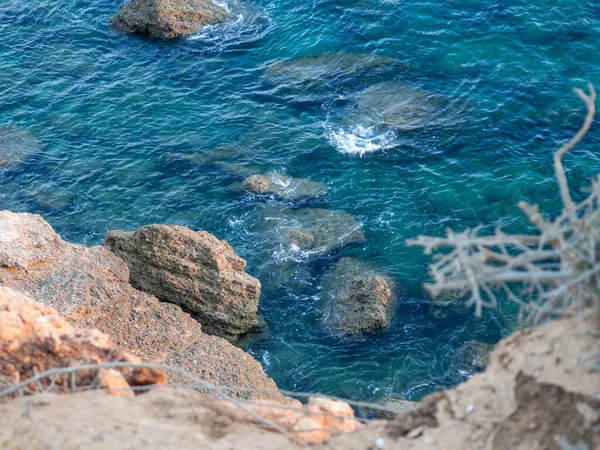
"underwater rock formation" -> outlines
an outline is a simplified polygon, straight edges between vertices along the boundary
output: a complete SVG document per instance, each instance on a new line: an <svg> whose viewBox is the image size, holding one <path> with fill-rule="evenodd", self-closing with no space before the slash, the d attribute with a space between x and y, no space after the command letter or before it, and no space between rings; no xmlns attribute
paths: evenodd
<svg viewBox="0 0 600 450"><path fill-rule="evenodd" d="M73 327L60 317L54 308L36 302L30 298L9 288L0 287L0 391L8 387L7 383L18 383L23 382L45 371L76 366L118 362L131 363L140 363L140 359L123 351L115 349L106 335L96 330L86 330ZM139 367L116 367L109 369L87 369L40 379L23 386L20 391L16 391L11 394L16 395L24 390L28 392L71 392L93 388L97 389L104 388L112 395L134 395L130 386L140 386L165 382L166 376L165 371Z"/></svg>
<svg viewBox="0 0 600 450"><path fill-rule="evenodd" d="M149 225L132 232L111 231L106 235L105 246L128 263L130 274L130 281L136 288L155 296L160 300L183 306L201 322L204 332L233 340L259 326L257 314L261 286L258 280L243 271L247 262L238 256L229 244L204 231L195 232L185 227L162 225Z"/></svg>
<svg viewBox="0 0 600 450"><path fill-rule="evenodd" d="M393 316L396 302L396 288L392 281L376 272L369 266L354 258L344 257L331 269L325 275L323 281L323 289L324 293L322 326L328 332L342 335L348 338L360 338L364 332L371 332L387 328Z"/></svg>
<svg viewBox="0 0 600 450"><path fill-rule="evenodd" d="M263 209L257 221L262 225L261 233L265 232L267 236L274 236L270 241L278 243L293 254L300 254L304 257L311 257L322 256L333 253L348 245L364 243L365 238L362 226L355 218L343 211L318 208L291 209L287 208L274 207Z"/></svg>
<svg viewBox="0 0 600 450"><path fill-rule="evenodd" d="M408 131L439 125L444 119L444 98L440 95L431 93L420 87L406 83L392 82L383 82L372 86L359 93L356 98L349 112L348 122L352 124L359 124L364 127L374 127L379 130Z"/></svg>
<svg viewBox="0 0 600 450"><path fill-rule="evenodd" d="M308 179L300 178L295 178L280 174L274 173L268 173L260 175L253 175L246 178L243 183L243 188L248 192L255 194L270 194L282 200L298 200L304 198L322 196L326 194L328 189L326 185Z"/></svg>
<svg viewBox="0 0 600 450"><path fill-rule="evenodd" d="M107 249L101 246L89 247L67 243L58 236L47 222L37 215L0 211L0 284L27 294L41 303L52 306L72 325L89 329L95 328L107 334L118 349L125 350L147 361L152 361L180 367L189 373L215 385L276 389L275 383L264 372L260 364L248 354L221 338L204 333L199 322L173 304L161 302L155 297L134 289L129 282L129 270L126 263ZM230 395L289 403L290 399L278 393L244 392L232 391ZM169 381L190 381L169 373Z"/></svg>
<svg viewBox="0 0 600 450"><path fill-rule="evenodd" d="M322 87L344 80L350 79L369 70L380 69L391 71L406 68L408 64L386 56L369 54L337 53L309 56L295 60L278 62L270 66L265 75L265 81L272 85L277 85L292 89Z"/></svg>
<svg viewBox="0 0 600 450"><path fill-rule="evenodd" d="M123 6L112 20L112 24L118 29L126 33L145 35L156 38L171 39L191 35L198 31L201 27L222 22L229 18L228 12L210 0L132 0Z"/></svg>
<svg viewBox="0 0 600 450"><path fill-rule="evenodd" d="M15 127L8 125L0 125L0 167L14 166L25 161L28 158L42 150L43 146L41 142L30 132L21 130Z"/></svg>

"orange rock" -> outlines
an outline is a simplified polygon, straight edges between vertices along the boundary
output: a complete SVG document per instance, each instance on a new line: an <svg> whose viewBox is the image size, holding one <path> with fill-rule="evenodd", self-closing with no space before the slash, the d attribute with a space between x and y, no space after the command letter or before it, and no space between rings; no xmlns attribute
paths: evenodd
<svg viewBox="0 0 600 450"><path fill-rule="evenodd" d="M83 330L72 326L59 316L54 308L35 302L30 298L7 287L0 287L0 378L18 382L27 380L45 371L75 366L119 362L139 363L140 359L113 347L106 335L96 330ZM86 387L105 387L111 390L126 388L133 394L129 385L162 383L165 379L164 371L145 368L120 367L113 369L94 369L80 370L70 373L57 373L32 382L22 388L23 392L37 392L49 390L53 392L68 392Z"/></svg>
<svg viewBox="0 0 600 450"><path fill-rule="evenodd" d="M286 430L293 436L307 443L318 444L327 440L335 434L344 433L351 433L359 429L361 425L354 417L354 413L350 405L342 401L337 401L319 397L311 397L307 405L302 408L279 407L272 404L262 403L249 404L250 408L266 420Z"/></svg>
<svg viewBox="0 0 600 450"><path fill-rule="evenodd" d="M134 396L134 392L122 374L113 369L100 369L98 373L98 377L101 383L101 387L107 390L108 395L117 396Z"/></svg>

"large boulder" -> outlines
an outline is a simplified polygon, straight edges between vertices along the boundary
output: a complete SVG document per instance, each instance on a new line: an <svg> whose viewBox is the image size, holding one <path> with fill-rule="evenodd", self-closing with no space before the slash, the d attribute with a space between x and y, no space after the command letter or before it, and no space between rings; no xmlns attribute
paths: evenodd
<svg viewBox="0 0 600 450"><path fill-rule="evenodd" d="M0 167L7 167L16 165L23 162L30 157L42 150L43 146L41 142L30 132L21 130L10 125L0 125Z"/></svg>
<svg viewBox="0 0 600 450"><path fill-rule="evenodd" d="M342 335L348 338L360 338L364 332L371 332L387 328L393 316L396 297L396 289L393 282L386 277L376 272L369 266L354 258L344 257L331 269L325 275L323 281L323 315L322 324L324 329L328 332Z"/></svg>
<svg viewBox="0 0 600 450"><path fill-rule="evenodd" d="M300 178L295 178L280 174L274 173L266 173L252 175L246 178L243 183L243 188L248 192L254 194L267 194L272 195L282 200L298 200L309 197L316 197L325 195L328 189L326 185L308 179Z"/></svg>
<svg viewBox="0 0 600 450"><path fill-rule="evenodd" d="M126 263L107 249L99 246L89 247L67 243L56 234L50 225L37 215L0 211L0 284L28 294L38 302L54 307L70 324L84 328L95 328L107 334L118 349L126 350L146 361L154 361L182 368L192 375L217 385L276 390L277 386L264 372L260 364L248 354L221 338L204 333L199 322L173 304L161 302L155 297L134 289L129 282L129 270ZM241 392L231 394L256 399L270 399L280 402L291 402L279 393ZM168 374L170 381L185 381L172 374Z"/></svg>
<svg viewBox="0 0 600 450"><path fill-rule="evenodd" d="M79 365L88 365L114 363L140 363L140 359L123 351L114 348L106 335L96 330L86 330L73 327L57 314L54 308L38 303L28 297L9 288L0 287L0 390L8 389L18 383L25 384L9 394L14 396L23 392L70 392L86 389L94 389L106 388L111 395L134 395L131 386L155 384L165 382L165 373L161 370L132 366L120 366L112 368L86 369L41 378L30 383L23 383L35 376L49 370L69 368Z"/></svg>
<svg viewBox="0 0 600 450"><path fill-rule="evenodd" d="M172 39L186 36L196 33L201 27L222 22L229 18L228 12L210 0L132 0L122 6L117 15L112 19L112 23L115 27L123 32L150 36L155 38Z"/></svg>
<svg viewBox="0 0 600 450"><path fill-rule="evenodd" d="M130 281L136 288L155 296L160 300L180 305L191 312L201 323L205 332L233 340L246 333L256 330L259 325L257 313L261 286L259 280L244 272L246 261L237 255L229 244L204 231L195 232L182 226L149 225L132 232L112 231L106 235L105 246L128 263L130 274Z"/></svg>

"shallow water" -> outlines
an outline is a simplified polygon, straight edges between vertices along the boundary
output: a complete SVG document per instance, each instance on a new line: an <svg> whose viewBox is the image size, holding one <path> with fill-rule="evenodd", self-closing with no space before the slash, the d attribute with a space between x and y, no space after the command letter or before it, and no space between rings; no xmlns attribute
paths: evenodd
<svg viewBox="0 0 600 450"><path fill-rule="evenodd" d="M23 163L0 168L0 208L42 214L66 240L99 245L108 229L132 229L148 223L173 223L205 229L230 243L248 262L248 271L263 282L261 313L270 325L270 337L251 344L249 350L283 389L314 391L371 400L395 393L416 400L434 390L454 385L470 375L457 361L460 346L472 339L494 343L514 327L515 310L507 305L477 321L469 311L449 307L437 316L420 285L427 277L426 259L417 248L408 248L404 241L421 233L439 235L444 229L503 223L510 231L527 228L516 205L520 199L540 203L546 211L560 207L551 165L551 152L578 129L584 115L583 105L570 89L590 81L600 87L600 3L593 1L556 0L522 1L313 0L307 1L224 0L235 17L231 22L206 28L193 37L169 43L122 35L108 26L122 0L37 0L3 0L0 5L0 123L33 133L45 147ZM322 333L319 326L320 278L340 254L310 259L274 243L265 219L283 209L308 206L347 211L364 225L366 243L341 250L341 254L355 256L393 277L402 288L391 329L352 344ZM330 188L326 198L297 204L252 198L232 192L229 186L242 180L223 164L198 164L198 159L221 145L235 145L241 151L226 159L238 172L275 171L324 183ZM565 161L573 188L578 192L600 168L598 126Z"/></svg>

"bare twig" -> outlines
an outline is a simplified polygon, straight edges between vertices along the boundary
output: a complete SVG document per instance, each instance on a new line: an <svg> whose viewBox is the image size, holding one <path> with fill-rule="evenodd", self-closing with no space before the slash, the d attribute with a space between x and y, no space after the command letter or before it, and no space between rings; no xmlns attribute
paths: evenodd
<svg viewBox="0 0 600 450"><path fill-rule="evenodd" d="M430 266L433 282L425 286L435 295L452 289L468 294L467 307L474 307L476 316L480 316L483 308L494 308L498 301L496 292L500 292L509 300L520 306L520 319L527 316L531 322L538 322L554 314L571 314L575 312L596 317L600 328L600 267L598 241L598 230L600 226L600 179L594 179L588 196L578 204L573 203L562 163L562 157L581 141L590 128L595 114L596 91L589 83L589 95L578 89L574 90L587 106L587 113L583 125L576 135L554 153L554 166L563 204L563 211L553 220L546 219L540 212L538 205L530 205L523 201L519 203L519 207L538 230L538 234L526 235L509 235L497 228L493 235L480 236L481 226L458 233L448 230L445 237L432 237L420 236L413 240L408 241L408 245L423 246L425 254L433 254L434 261Z"/></svg>

